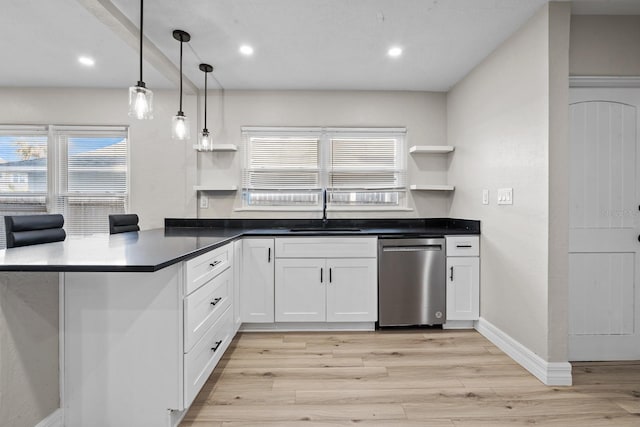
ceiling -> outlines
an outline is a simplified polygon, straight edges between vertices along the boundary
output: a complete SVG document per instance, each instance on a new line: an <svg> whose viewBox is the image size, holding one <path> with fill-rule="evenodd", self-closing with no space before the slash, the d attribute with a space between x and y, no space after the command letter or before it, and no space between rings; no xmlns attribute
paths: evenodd
<svg viewBox="0 0 640 427"><path fill-rule="evenodd" d="M191 43L185 44L184 67L187 88L204 87L204 75L198 68L198 63L207 62L215 67L210 88L241 89L293 89L418 90L447 91L533 15L546 0L152 0L145 2L145 59L144 80L149 88L176 88L178 80L179 43L172 37L172 29L183 29L192 35ZM138 40L139 0L2 0L0 49L3 53L4 66L0 68L0 87L68 87L127 88L138 80ZM640 14L640 0L575 0L572 5L573 14ZM86 68L76 61L79 55L93 56L97 64ZM251 57L240 56L237 48L244 43L252 45L255 51ZM403 55L391 59L386 51L393 46L402 46Z"/></svg>

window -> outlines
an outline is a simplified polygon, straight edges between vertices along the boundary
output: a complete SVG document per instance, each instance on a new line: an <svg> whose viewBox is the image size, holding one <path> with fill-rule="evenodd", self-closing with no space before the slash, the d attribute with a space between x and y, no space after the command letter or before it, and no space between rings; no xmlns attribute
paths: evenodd
<svg viewBox="0 0 640 427"><path fill-rule="evenodd" d="M331 132L328 136L330 154L327 189L329 208L361 207L366 206L374 208L389 207L403 207L405 203L406 188L403 145L404 140L403 133L391 130L376 132L350 132L342 130Z"/></svg>
<svg viewBox="0 0 640 427"><path fill-rule="evenodd" d="M246 150L246 165L243 176L244 202L245 206L272 209L283 207L317 210L322 208L322 192L320 170L320 141L318 131L253 129L244 128L243 134Z"/></svg>
<svg viewBox="0 0 640 427"><path fill-rule="evenodd" d="M121 127L40 126L0 126L0 215L8 215L52 213L62 213L65 218L65 229L69 235L83 235L108 232L108 213L125 213L128 200L128 145L127 128ZM0 218L0 247L5 247L4 221Z"/></svg>
<svg viewBox="0 0 640 427"><path fill-rule="evenodd" d="M108 214L125 213L128 193L127 174L128 169L127 158L127 132L125 128L103 128L55 127L53 133L57 154L56 158L57 174L55 197L56 211L63 214L65 218L65 228L70 235L85 235L103 232L108 233Z"/></svg>
<svg viewBox="0 0 640 427"><path fill-rule="evenodd" d="M243 133L246 157L243 178L243 207L266 210L321 210L323 206L323 191L327 193L327 210L373 210L400 209L406 207L405 129L293 128L243 128Z"/></svg>

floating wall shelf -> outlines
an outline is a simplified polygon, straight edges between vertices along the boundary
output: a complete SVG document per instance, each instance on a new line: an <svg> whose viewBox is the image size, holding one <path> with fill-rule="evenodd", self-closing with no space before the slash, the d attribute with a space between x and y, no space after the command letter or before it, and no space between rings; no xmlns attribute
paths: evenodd
<svg viewBox="0 0 640 427"><path fill-rule="evenodd" d="M193 148L201 152L211 151L214 152L230 152L237 151L239 147L235 144L214 144L211 149L212 150L200 150L198 145L194 145Z"/></svg>
<svg viewBox="0 0 640 427"><path fill-rule="evenodd" d="M422 154L420 153L429 154L438 154L449 153L454 151L455 147L446 145L447 146L435 146L424 145L420 146L411 146L408 151L413 154Z"/></svg>
<svg viewBox="0 0 640 427"><path fill-rule="evenodd" d="M233 191L237 191L238 187L235 185L222 186L204 185L196 185L192 188L197 191L201 191L222 192L227 191L229 192Z"/></svg>
<svg viewBox="0 0 640 427"><path fill-rule="evenodd" d="M418 185L414 184L409 186L411 190L430 191L454 191L455 187L451 185Z"/></svg>

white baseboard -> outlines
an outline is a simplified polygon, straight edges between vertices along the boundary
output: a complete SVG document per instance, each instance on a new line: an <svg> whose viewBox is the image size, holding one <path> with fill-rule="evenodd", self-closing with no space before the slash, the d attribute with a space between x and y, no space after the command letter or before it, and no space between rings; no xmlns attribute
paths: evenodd
<svg viewBox="0 0 640 427"><path fill-rule="evenodd" d="M444 329L474 329L474 321L472 320L449 320L441 326Z"/></svg>
<svg viewBox="0 0 640 427"><path fill-rule="evenodd" d="M242 332L263 332L276 331L281 332L310 331L371 331L375 330L375 322L277 322L275 323L242 323L240 330Z"/></svg>
<svg viewBox="0 0 640 427"><path fill-rule="evenodd" d="M481 318L475 323L475 329L515 361L526 369L537 378L546 385L553 386L568 386L572 385L571 364L568 362L548 362L527 348L497 327L485 319Z"/></svg>
<svg viewBox="0 0 640 427"><path fill-rule="evenodd" d="M63 410L60 408L58 408L48 416L39 422L35 427L63 427Z"/></svg>

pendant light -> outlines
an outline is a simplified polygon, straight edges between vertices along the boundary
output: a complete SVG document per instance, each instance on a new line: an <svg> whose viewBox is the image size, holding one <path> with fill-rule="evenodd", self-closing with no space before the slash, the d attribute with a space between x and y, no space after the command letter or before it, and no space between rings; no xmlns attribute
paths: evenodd
<svg viewBox="0 0 640 427"><path fill-rule="evenodd" d="M204 72L205 76L205 81L204 114L204 127L202 131L199 136L199 140L198 149L201 151L211 151L213 147L212 146L212 138L207 127L207 74L213 71L213 66L204 63L199 65L199 69Z"/></svg>
<svg viewBox="0 0 640 427"><path fill-rule="evenodd" d="M178 114L172 118L172 138L178 140L190 140L190 126L189 121L182 110L182 98L183 86L182 82L183 78L182 70L183 52L183 42L190 42L190 36L187 32L180 30L173 30L173 37L180 42L180 76L179 109Z"/></svg>
<svg viewBox="0 0 640 427"><path fill-rule="evenodd" d="M140 24L139 28L140 32L139 43L140 43L139 68L140 71L139 80L136 85L129 88L129 116L140 120L153 118L153 92L147 88L143 80L143 0L140 0Z"/></svg>

